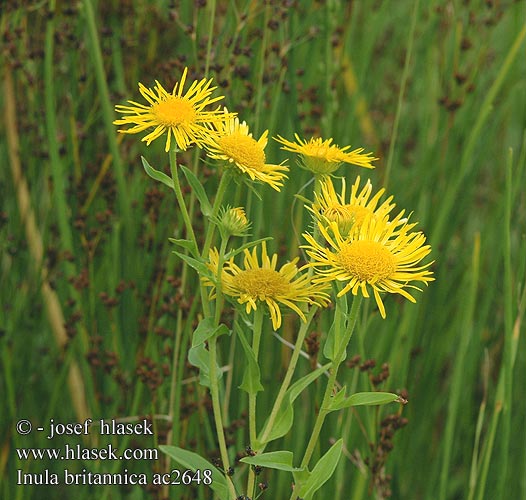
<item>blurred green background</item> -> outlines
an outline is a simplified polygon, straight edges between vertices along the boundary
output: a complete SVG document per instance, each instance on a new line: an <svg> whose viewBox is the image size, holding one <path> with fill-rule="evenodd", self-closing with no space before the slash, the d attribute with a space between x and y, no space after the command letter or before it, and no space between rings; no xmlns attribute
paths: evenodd
<svg viewBox="0 0 526 500"><path fill-rule="evenodd" d="M167 237L183 237L182 220L171 194L144 174L140 154L161 170L169 166L162 139L145 148L137 136L117 135L113 107L129 99L140 101L136 83L152 87L156 79L169 89L188 65L190 78L212 77L227 106L248 123L257 138L267 128L270 136L332 137L339 146L363 147L380 158L373 172L346 165L338 171L351 183L357 174L386 189L427 235L433 247L435 281L411 304L389 296L385 321L370 304L365 307L349 353L377 363L370 371L349 367L339 377L355 389L370 390L371 380L386 362L390 373L381 390L406 390L409 402L404 408L361 409L331 416L323 431L319 450L326 450L334 437L345 436L345 454L333 478L320 491L317 498L474 499L526 498L526 406L523 381L526 365L523 318L526 265L526 133L526 2L506 0L227 1L7 1L1 3L1 72L0 201L0 494L4 498L209 498L207 489L100 486L17 486L17 472L62 471L65 465L51 460L19 460L15 448L51 446L42 434L18 435L14 424L23 417L35 424L133 416L154 415L156 437L110 438L119 447L155 448L171 434L167 414L177 421L174 443L210 458L217 454L207 391L195 382L195 370L184 362L194 318L195 276L186 277ZM274 236L272 247L285 257L297 256L301 233L309 217L293 197L310 178L289 159L290 179L280 194L262 186L262 200L250 196L246 211L254 223L253 237ZM242 370L234 364L227 425L232 456L242 454L247 443L244 394L237 390ZM269 335L262 345L264 386L276 387L290 352ZM275 449L303 450L315 416L311 398L300 398L294 430ZM212 198L217 184L216 170L191 149L179 156L180 162L194 169ZM291 476L263 472L269 488L261 498L289 498ZM389 440L392 450L382 446L382 419L399 410L408 423ZM170 403L175 328L185 331L178 360L176 409ZM70 470L117 471L124 463L67 462ZM162 460L127 462L128 470L151 473L163 468ZM266 150L268 162L278 163L288 157L272 139ZM184 187L199 235L204 222L188 186ZM229 203L246 205L246 191L240 188L229 191ZM222 343L223 365L235 358L233 347ZM258 411L271 407L272 388L261 396ZM54 447L85 440L66 436L52 441ZM293 340L296 324L290 319L282 335ZM316 330L323 337L327 326L320 320ZM181 293L181 279L191 284ZM300 373L311 370L305 361Z"/></svg>

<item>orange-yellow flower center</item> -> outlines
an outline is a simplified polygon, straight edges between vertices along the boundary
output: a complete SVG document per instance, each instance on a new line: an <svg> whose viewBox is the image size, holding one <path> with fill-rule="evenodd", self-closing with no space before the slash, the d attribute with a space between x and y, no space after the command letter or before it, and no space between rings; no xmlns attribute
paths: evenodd
<svg viewBox="0 0 526 500"><path fill-rule="evenodd" d="M395 259L391 252L385 248L382 244L374 241L354 241L343 246L336 256L338 263L351 275L357 278L361 281L374 282L387 278L396 272L397 267Z"/></svg>
<svg viewBox="0 0 526 500"><path fill-rule="evenodd" d="M183 124L188 124L195 123L197 116L195 109L189 101L177 96L169 96L167 99L156 103L152 105L151 112L155 116L159 123L167 127L174 127Z"/></svg>
<svg viewBox="0 0 526 500"><path fill-rule="evenodd" d="M242 271L233 278L234 286L238 289L252 297L263 300L267 297L275 297L280 295L287 294L290 290L290 285L289 281L275 270L271 269L263 269L251 269Z"/></svg>
<svg viewBox="0 0 526 500"><path fill-rule="evenodd" d="M218 142L223 152L227 156L237 164L242 165L248 168L261 171L265 164L266 158L264 151L260 144L252 137L236 132L219 138Z"/></svg>

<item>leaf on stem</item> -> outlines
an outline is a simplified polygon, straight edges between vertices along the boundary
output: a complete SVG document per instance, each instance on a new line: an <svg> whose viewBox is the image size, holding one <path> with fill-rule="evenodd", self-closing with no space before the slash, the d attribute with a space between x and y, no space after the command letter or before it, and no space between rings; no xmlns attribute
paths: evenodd
<svg viewBox="0 0 526 500"><path fill-rule="evenodd" d="M302 469L293 467L293 453L289 451L276 451L272 452L264 453L258 455L245 457L239 460L242 462L253 465L290 472L298 472L304 470Z"/></svg>
<svg viewBox="0 0 526 500"><path fill-rule="evenodd" d="M224 257L225 261L230 259L244 250L255 246L262 242L271 240L274 238L270 237L266 237L264 238L258 239L254 241L251 241L235 249L228 252Z"/></svg>
<svg viewBox="0 0 526 500"><path fill-rule="evenodd" d="M271 430L263 442L259 437L257 443L258 447L271 441L283 436L289 431L293 424L294 416L293 404L295 400L304 389L313 382L330 367L331 363L323 366L303 377L290 386L285 395L279 409ZM267 422L263 428L266 430Z"/></svg>
<svg viewBox="0 0 526 500"><path fill-rule="evenodd" d="M362 392L354 394L346 398L342 398L340 394L344 389L332 399L327 410L332 411L338 410L354 406L369 405L382 405L397 401L398 402L403 402L397 394L385 392Z"/></svg>
<svg viewBox="0 0 526 500"><path fill-rule="evenodd" d="M260 381L260 370L253 350L246 339L244 333L238 323L236 321L235 325L237 333L242 345L247 360L247 364L244 373L242 382L239 388L252 395L264 390L264 389Z"/></svg>
<svg viewBox="0 0 526 500"><path fill-rule="evenodd" d="M164 184L173 190L173 180L167 175L162 172L155 169L151 166L145 158L141 156L143 167L146 173L153 179Z"/></svg>
<svg viewBox="0 0 526 500"><path fill-rule="evenodd" d="M326 482L330 479L337 465L341 455L343 444L343 440L339 439L327 452L326 454L322 456L313 469L306 480L302 480L298 483L296 483L295 490L298 488L297 496L305 500L310 500L315 492ZM295 479L302 477L295 474Z"/></svg>
<svg viewBox="0 0 526 500"><path fill-rule="evenodd" d="M336 363L340 362L336 360L336 358L341 345L341 339L347 327L347 315L348 309L346 296L337 298L337 306L333 322L329 330L323 349L323 353L326 358Z"/></svg>
<svg viewBox="0 0 526 500"><path fill-rule="evenodd" d="M198 256L195 251L195 246L194 244L191 240L183 239L168 238L168 239L171 243L191 252L194 257Z"/></svg>
<svg viewBox="0 0 526 500"><path fill-rule="evenodd" d="M211 216L213 212L212 207L209 201L203 186L199 180L191 170L184 166L180 164L180 168L183 172L187 180L191 186L200 204L201 211L205 217Z"/></svg>
<svg viewBox="0 0 526 500"><path fill-rule="evenodd" d="M183 260L194 269L198 272L201 277L206 276L213 280L213 277L210 271L204 263L204 260L200 259L196 259L182 253L174 251L175 254Z"/></svg>
<svg viewBox="0 0 526 500"><path fill-rule="evenodd" d="M202 473L206 470L212 470L212 481L208 485L214 492L220 500L230 500L231 496L230 495L225 476L215 467L205 459L196 453L175 446L161 445L158 447L164 453L170 457L184 468L192 470L194 472L200 471ZM206 484L203 480L203 484Z"/></svg>
<svg viewBox="0 0 526 500"><path fill-rule="evenodd" d="M198 325L193 334L192 339L192 347L196 347L202 344L214 336L218 337L225 334L230 335L231 332L226 325L222 324L215 326L213 318L208 317L201 320Z"/></svg>
<svg viewBox="0 0 526 500"><path fill-rule="evenodd" d="M199 369L199 384L210 388L210 368L209 364L210 358L210 352L205 348L205 344L201 343L200 345L191 348L188 352L188 362ZM216 371L218 381L222 376L222 371L215 360L217 368Z"/></svg>

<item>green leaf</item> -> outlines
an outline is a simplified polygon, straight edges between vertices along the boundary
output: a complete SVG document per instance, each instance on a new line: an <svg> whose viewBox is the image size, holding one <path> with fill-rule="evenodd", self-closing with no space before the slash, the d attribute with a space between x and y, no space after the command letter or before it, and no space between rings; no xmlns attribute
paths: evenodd
<svg viewBox="0 0 526 500"><path fill-rule="evenodd" d="M326 482L330 479L337 465L341 455L343 444L343 439L339 439L316 464L307 480L301 483L297 496L306 500L310 500L315 492Z"/></svg>
<svg viewBox="0 0 526 500"><path fill-rule="evenodd" d="M267 468L276 469L289 472L295 472L303 470L293 467L293 453L289 451L275 451L253 456L245 457L239 460L242 462L253 465L256 465Z"/></svg>
<svg viewBox="0 0 526 500"><path fill-rule="evenodd" d="M259 446L284 436L289 431L293 424L294 416L294 412L292 404L290 400L290 395L286 394L279 409L272 428L270 432L263 442L259 436L255 446L259 448ZM264 430L266 427L266 423L263 428Z"/></svg>
<svg viewBox="0 0 526 500"><path fill-rule="evenodd" d="M211 272L205 264L203 260L198 260L182 253L174 251L175 254L183 260L194 269L202 276L212 277Z"/></svg>
<svg viewBox="0 0 526 500"><path fill-rule="evenodd" d="M211 470L212 472L212 482L208 485L214 492L220 500L230 500L231 497L229 491L226 478L219 470L198 454L175 446L161 445L158 448L164 453L170 457L184 468L192 470L194 472L198 471Z"/></svg>
<svg viewBox="0 0 526 500"><path fill-rule="evenodd" d="M330 408L337 405L341 404L345 401L346 395L346 386L345 386L340 390L331 398L330 403Z"/></svg>
<svg viewBox="0 0 526 500"><path fill-rule="evenodd" d="M350 397L338 401L332 400L328 410L334 411L354 406L367 405L381 405L393 402L399 400L399 396L396 394L384 392L362 392L351 395Z"/></svg>
<svg viewBox="0 0 526 500"><path fill-rule="evenodd" d="M145 171L151 178L164 184L173 190L173 180L167 175L162 172L155 169L151 166L145 158L141 156L143 167Z"/></svg>
<svg viewBox="0 0 526 500"><path fill-rule="evenodd" d="M266 237L253 241L249 242L236 249L229 252L224 257L225 261L228 260L243 251L244 249L253 247L260 243L264 241L272 240L274 238L270 237Z"/></svg>
<svg viewBox="0 0 526 500"><path fill-rule="evenodd" d="M279 438L283 436L289 431L293 424L294 416L293 404L295 400L303 390L315 380L331 366L331 363L330 363L316 370L301 378L289 387L284 397L271 430L265 441L260 441L259 437L256 443L258 446ZM262 428L266 429L266 425Z"/></svg>
<svg viewBox="0 0 526 500"><path fill-rule="evenodd" d="M213 210L205 191L201 183L194 173L186 167L181 165L180 167L192 188L194 193L199 201L201 210L204 216L208 217L212 215Z"/></svg>
<svg viewBox="0 0 526 500"><path fill-rule="evenodd" d="M206 387L210 387L210 366L209 368L210 356L209 351L205 347L204 342L199 345L191 348L188 352L188 361L199 369L199 383ZM218 365L216 370L218 381L222 376L222 371Z"/></svg>
<svg viewBox="0 0 526 500"><path fill-rule="evenodd" d="M244 333L236 321L235 325L237 333L242 345L247 360L247 364L244 373L242 382L239 388L250 394L255 394L260 391L265 390L260 382L260 370L254 354L253 350L246 339Z"/></svg>
<svg viewBox="0 0 526 500"><path fill-rule="evenodd" d="M311 475L311 473L306 467L292 472L294 481L295 487L299 489L302 485L306 483Z"/></svg>
<svg viewBox="0 0 526 500"><path fill-rule="evenodd" d="M192 341L192 346L188 353L188 361L194 366L199 367L199 376L200 384L210 388L210 356L209 352L205 347L204 343L214 336L218 337L222 335L231 333L229 329L223 324L215 326L212 318L204 318L199 324L193 334ZM216 361L218 381L222 376L222 372Z"/></svg>
<svg viewBox="0 0 526 500"><path fill-rule="evenodd" d="M299 200L303 202L305 204L310 206L312 204L312 200L310 200L306 197L303 196L299 194L295 194L294 197Z"/></svg>
<svg viewBox="0 0 526 500"><path fill-rule="evenodd" d="M201 320L198 326L194 332L192 338L192 347L196 347L202 344L206 341L211 338L215 335L218 337L225 334L230 334L230 331L224 323L217 326L214 325L214 319L210 317Z"/></svg>
<svg viewBox="0 0 526 500"><path fill-rule="evenodd" d="M194 257L197 256L195 250L195 246L193 242L191 240L183 239L168 238L169 241L174 244L178 246L191 252Z"/></svg>
<svg viewBox="0 0 526 500"><path fill-rule="evenodd" d="M336 309L334 319L327 336L323 349L323 353L326 358L334 362L336 362L337 353L341 345L341 337L343 336L347 323L347 300L345 296L337 299L338 305Z"/></svg>
<svg viewBox="0 0 526 500"><path fill-rule="evenodd" d="M291 394L290 395L291 402L294 402L295 400L304 389L318 378L322 374L328 370L331 367L332 363L328 363L324 365L301 378L289 387L287 392Z"/></svg>

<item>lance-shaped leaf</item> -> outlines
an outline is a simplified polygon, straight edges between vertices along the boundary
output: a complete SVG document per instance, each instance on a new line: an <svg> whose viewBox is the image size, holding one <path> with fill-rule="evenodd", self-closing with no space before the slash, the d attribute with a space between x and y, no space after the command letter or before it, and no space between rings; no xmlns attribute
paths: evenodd
<svg viewBox="0 0 526 500"><path fill-rule="evenodd" d="M155 169L151 166L145 158L141 156L143 167L145 171L151 178L164 184L173 190L173 180L167 175L162 172Z"/></svg>
<svg viewBox="0 0 526 500"><path fill-rule="evenodd" d="M175 446L161 445L159 447L161 451L170 457L184 468L192 470L194 472L198 471L211 470L212 472L212 481L208 485L214 492L219 500L230 500L231 498L225 476L214 466L201 456L193 452Z"/></svg>
<svg viewBox="0 0 526 500"><path fill-rule="evenodd" d="M196 249L195 245L191 240L183 239L168 238L169 241L175 245L191 252L194 257L197 257Z"/></svg>
<svg viewBox="0 0 526 500"><path fill-rule="evenodd" d="M175 254L183 260L194 269L202 276L212 277L211 271L205 265L203 260L199 260L186 255L179 252L174 251Z"/></svg>
<svg viewBox="0 0 526 500"><path fill-rule="evenodd" d="M191 348L188 352L188 361L199 369L199 383L206 387L210 387L210 356L209 352L205 347L204 342L199 345ZM215 360L216 366L216 371L218 381L222 376L222 371Z"/></svg>
<svg viewBox="0 0 526 500"><path fill-rule="evenodd" d="M266 237L260 239L249 242L235 249L228 252L225 256L225 260L228 260L236 255L240 253L244 250L255 246L264 241L267 241L273 239L272 237Z"/></svg>
<svg viewBox="0 0 526 500"><path fill-rule="evenodd" d="M341 339L347 327L347 299L345 295L343 297L337 298L338 306L336 309L334 319L327 336L323 349L323 353L326 358L334 362L338 362L336 359L338 352L341 346Z"/></svg>
<svg viewBox="0 0 526 500"><path fill-rule="evenodd" d="M193 334L192 339L192 347L196 347L202 344L214 336L214 335L218 337L225 334L229 335L230 331L225 324L221 324L215 327L214 322L214 318L208 317L201 320L198 325Z"/></svg>
<svg viewBox="0 0 526 500"><path fill-rule="evenodd" d="M237 333L242 345L246 358L247 362L244 373L242 382L239 388L250 394L255 394L260 391L263 391L264 389L260 381L260 370L253 350L249 344L241 327L236 323L235 325Z"/></svg>
<svg viewBox="0 0 526 500"><path fill-rule="evenodd" d="M191 170L186 167L181 165L180 167L184 174L200 204L201 211L204 216L208 217L212 215L212 207L209 201L205 191L202 185L199 180Z"/></svg>
<svg viewBox="0 0 526 500"><path fill-rule="evenodd" d="M397 401L402 402L397 394L385 392L361 392L352 395L346 398L334 398L327 409L331 411L339 410L353 406L370 405L381 405L391 403Z"/></svg>
<svg viewBox="0 0 526 500"><path fill-rule="evenodd" d="M289 451L276 451L272 452L264 453L258 455L246 457L240 459L241 462L266 468L270 468L290 472L298 472L302 470L293 466L293 453Z"/></svg>
<svg viewBox="0 0 526 500"><path fill-rule="evenodd" d="M261 441L263 435L259 436L256 445L259 446L283 436L289 431L293 424L294 417L293 404L295 400L303 390L315 380L330 367L331 363L323 366L303 377L290 386L285 395L279 409L270 433L266 436L264 441ZM268 421L263 428L266 429Z"/></svg>
<svg viewBox="0 0 526 500"><path fill-rule="evenodd" d="M307 480L302 482L294 488L299 486L297 496L305 500L310 500L315 492L326 482L330 479L337 465L341 455L343 444L343 440L339 439L320 459L310 473Z"/></svg>

